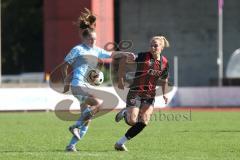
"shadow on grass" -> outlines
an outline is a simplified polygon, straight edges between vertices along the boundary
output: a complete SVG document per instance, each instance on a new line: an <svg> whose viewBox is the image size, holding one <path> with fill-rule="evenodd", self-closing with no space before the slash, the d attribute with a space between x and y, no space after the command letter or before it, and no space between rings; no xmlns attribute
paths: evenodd
<svg viewBox="0 0 240 160"><path fill-rule="evenodd" d="M240 132L240 130L184 130L182 131L175 131L177 132L181 132L179 133L183 132L181 133L188 132L199 132L197 133L204 132L212 132L215 133L213 132L218 133L225 133L223 132L229 133L227 132L232 133L236 132L236 133Z"/></svg>
<svg viewBox="0 0 240 160"><path fill-rule="evenodd" d="M0 153L43 153L47 152L45 153L52 152L65 152L65 150L39 150L41 151L37 150L20 150L16 151L12 150L6 150L4 151L0 151Z"/></svg>
<svg viewBox="0 0 240 160"><path fill-rule="evenodd" d="M76 153L83 152L94 153L98 153L103 152L101 153L107 152L105 153L110 152L116 151L114 150L93 150L95 151L91 150L79 150L76 152L68 152L63 149L61 150L62 149L57 149L55 150L21 150L23 151L19 150L21 151L6 150L1 151L0 149L0 153Z"/></svg>

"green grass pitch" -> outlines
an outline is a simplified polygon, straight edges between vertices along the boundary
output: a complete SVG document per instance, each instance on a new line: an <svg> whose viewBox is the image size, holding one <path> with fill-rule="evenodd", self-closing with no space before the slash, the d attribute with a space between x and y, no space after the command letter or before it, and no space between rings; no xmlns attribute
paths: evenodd
<svg viewBox="0 0 240 160"><path fill-rule="evenodd" d="M68 130L68 126L74 123L70 121L63 121L57 118L54 113L50 112L26 113L0 113L0 160L31 160L35 159L42 160L69 160L74 159L95 160L115 160L119 159L130 160L148 160L158 160L160 159L167 160L227 160L240 159L240 112L209 112L193 111L191 112L187 111L166 111L156 112L150 123L143 132L126 144L130 152L118 152L113 149L114 143L124 134L128 127L124 122L116 123L114 121L115 112L111 112L103 116L97 118L93 120L86 136L78 143L77 148L81 151L74 153L68 153L64 151L65 147L69 141L71 135Z"/></svg>

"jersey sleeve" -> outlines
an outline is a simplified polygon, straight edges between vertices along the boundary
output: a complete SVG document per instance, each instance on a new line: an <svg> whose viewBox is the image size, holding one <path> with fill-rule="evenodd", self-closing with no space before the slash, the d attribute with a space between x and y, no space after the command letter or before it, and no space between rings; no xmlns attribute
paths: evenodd
<svg viewBox="0 0 240 160"><path fill-rule="evenodd" d="M135 62L141 62L143 58L143 53L140 53L136 54Z"/></svg>
<svg viewBox="0 0 240 160"><path fill-rule="evenodd" d="M111 52L109 52L105 50L100 48L99 51L99 53L98 58L102 59L106 58L110 58L111 56Z"/></svg>
<svg viewBox="0 0 240 160"><path fill-rule="evenodd" d="M70 65L74 63L76 59L80 54L80 50L76 48L73 48L67 55L64 60L66 62L70 64Z"/></svg>

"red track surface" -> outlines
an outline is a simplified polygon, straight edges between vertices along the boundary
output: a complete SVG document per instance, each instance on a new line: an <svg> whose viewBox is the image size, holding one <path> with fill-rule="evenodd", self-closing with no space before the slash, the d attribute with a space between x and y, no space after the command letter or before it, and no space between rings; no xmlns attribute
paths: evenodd
<svg viewBox="0 0 240 160"><path fill-rule="evenodd" d="M154 109L157 111L160 110L169 111L167 110L172 111L184 111L189 110L194 111L209 112L240 112L240 107L217 107L219 108L215 107L177 107L171 108L173 107L166 107L168 108L157 109L159 108Z"/></svg>

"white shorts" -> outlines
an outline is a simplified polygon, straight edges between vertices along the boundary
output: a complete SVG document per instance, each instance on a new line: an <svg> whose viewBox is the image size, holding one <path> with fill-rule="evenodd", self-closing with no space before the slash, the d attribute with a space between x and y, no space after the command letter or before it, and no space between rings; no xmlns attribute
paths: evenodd
<svg viewBox="0 0 240 160"><path fill-rule="evenodd" d="M71 91L73 96L77 98L80 104L80 105L86 101L89 97L93 98L99 102L97 103L103 103L103 100L96 97L101 97L102 95L102 93L97 91L95 87L96 86L91 86L91 85L87 83L81 82L82 83L78 83L78 85L74 86L76 85L71 85Z"/></svg>
<svg viewBox="0 0 240 160"><path fill-rule="evenodd" d="M88 84L82 84L78 86L72 86L71 84L71 89L73 96L77 98L80 103L81 104L85 102L91 95L89 92L91 89Z"/></svg>

